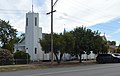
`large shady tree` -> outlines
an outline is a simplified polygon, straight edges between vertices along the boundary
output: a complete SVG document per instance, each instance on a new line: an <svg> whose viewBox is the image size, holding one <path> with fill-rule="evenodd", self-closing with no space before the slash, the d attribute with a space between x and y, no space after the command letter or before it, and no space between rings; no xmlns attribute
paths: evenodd
<svg viewBox="0 0 120 76"><path fill-rule="evenodd" d="M68 53L72 54L72 53L74 49L74 41L73 34L69 32L65 32L64 34L60 33L61 34L55 34L54 32L53 37L53 51L56 58L58 65L61 61L64 53ZM42 45L42 50L46 52L44 53L47 53L51 51L50 45L51 46L50 38L50 34L45 34L44 38L41 40L40 41L41 47ZM60 54L60 56L57 55Z"/></svg>
<svg viewBox="0 0 120 76"><path fill-rule="evenodd" d="M90 51L92 51L97 54L98 53L106 53L108 48L107 45L106 40L102 39L104 38L100 36L100 32L96 31L92 31L91 29L88 29L84 27L77 27L79 28L75 28L73 32L73 36L75 41L74 52L74 54L79 56L79 62L81 62L81 55L85 52L88 54L90 54Z"/></svg>
<svg viewBox="0 0 120 76"><path fill-rule="evenodd" d="M62 46L60 42L62 42L61 38L62 40L62 36L54 33L53 36L53 44L54 42L53 48L53 52L55 56L58 63L60 63L60 61L58 57L58 53L60 52L61 46ZM42 49L45 53L49 53L51 50L51 42L50 38L51 38L50 34L45 34L43 39L41 40L40 41L41 47L42 45Z"/></svg>
<svg viewBox="0 0 120 76"><path fill-rule="evenodd" d="M0 43L2 48L10 50L12 53L13 51L14 44L16 41L16 34L17 30L12 27L9 22L10 21L5 21L0 19Z"/></svg>

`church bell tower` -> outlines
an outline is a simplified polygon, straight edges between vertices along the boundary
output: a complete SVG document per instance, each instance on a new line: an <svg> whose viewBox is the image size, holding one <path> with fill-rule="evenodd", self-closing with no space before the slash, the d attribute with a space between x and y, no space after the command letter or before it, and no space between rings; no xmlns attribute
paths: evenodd
<svg viewBox="0 0 120 76"><path fill-rule="evenodd" d="M42 59L42 55L41 57L42 53L41 46L40 47L39 39L43 38L42 37L42 28L39 27L39 14L38 13L34 13L33 11L31 12L26 13L26 22L25 37L25 47L26 51L30 54L31 58L31 60L41 60Z"/></svg>

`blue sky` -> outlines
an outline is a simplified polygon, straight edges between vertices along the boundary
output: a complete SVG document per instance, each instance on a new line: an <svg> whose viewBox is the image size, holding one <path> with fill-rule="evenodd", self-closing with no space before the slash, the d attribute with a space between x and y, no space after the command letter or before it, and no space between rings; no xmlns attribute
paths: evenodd
<svg viewBox="0 0 120 76"><path fill-rule="evenodd" d="M120 34L119 36L120 32L120 18L116 18L114 19L113 19L109 21L104 23L100 23L92 26L90 27L89 28L96 31L96 30L100 30L98 31L101 32L103 35L105 32L105 36L107 37L107 40L110 40L117 41L118 44L120 41Z"/></svg>
<svg viewBox="0 0 120 76"><path fill-rule="evenodd" d="M120 0L58 0L57 4L53 7L56 11L54 14L54 32L58 32L57 33L63 32L63 31L65 27L67 31L72 30L75 28L83 25L84 26L93 30L99 30L99 33L100 31L102 36L105 32L105 34L108 40L112 40L117 41L117 45L118 44L120 43L120 35L119 37L120 29ZM24 33L25 31L25 22L26 16L25 16L27 12L31 11L32 7L32 0L0 0L0 19L2 19L10 22L10 23L14 28L18 30L19 33ZM34 9L34 13L35 12L39 13L39 26L42 27L42 31L45 33L50 33L51 29L50 28L50 15L46 15L47 12L50 12L50 0L33 0ZM55 0L54 1L55 3Z"/></svg>

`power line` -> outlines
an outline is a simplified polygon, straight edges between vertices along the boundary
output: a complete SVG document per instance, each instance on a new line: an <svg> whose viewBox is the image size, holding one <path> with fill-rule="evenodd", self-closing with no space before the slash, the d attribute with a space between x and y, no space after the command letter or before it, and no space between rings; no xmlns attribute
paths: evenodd
<svg viewBox="0 0 120 76"><path fill-rule="evenodd" d="M74 16L71 16L67 14L67 16L68 18L63 19L69 21L67 20L71 20L78 23L86 23L90 24L88 23L93 23L94 21L98 21L102 19L102 17L96 18L98 19L91 21L93 22L89 21L86 21L81 19ZM57 13L64 15L64 13L57 11ZM110 17L110 16L109 15L109 17ZM112 16L111 15L111 17L112 17ZM84 24L82 24L82 25L83 25ZM115 27L115 26L114 25L114 27Z"/></svg>
<svg viewBox="0 0 120 76"><path fill-rule="evenodd" d="M91 10L91 15L94 14L95 15L99 15L99 16L104 14L105 13L101 11L100 6L98 9L86 6L86 4L77 2L75 1L73 1L73 4L72 2L70 6L72 5L77 7L77 10L74 11L76 11L80 10L79 7L83 8L85 10L85 9L88 10L88 11L83 12L86 13L87 16L87 12L89 14L89 10L90 12ZM111 6L107 6L102 9L104 9L109 7ZM77 13L80 14L82 12L84 11L82 11ZM67 6L67 5L66 4L66 6ZM68 7L69 7L69 6L68 5ZM101 6L101 8L102 8L102 7ZM70 9L71 9L72 8L70 8ZM93 12L92 13L92 11L93 11Z"/></svg>
<svg viewBox="0 0 120 76"><path fill-rule="evenodd" d="M0 14L25 14L25 13L29 11L27 10L14 10L4 9L0 9ZM42 11L44 12L40 11L39 10L39 14L42 14L46 15L46 12Z"/></svg>
<svg viewBox="0 0 120 76"><path fill-rule="evenodd" d="M0 9L0 11L13 11L11 12L16 11L18 12L19 11L19 12L24 11L28 11L30 10L18 10L6 9Z"/></svg>
<svg viewBox="0 0 120 76"><path fill-rule="evenodd" d="M0 14L25 14L27 12L21 13L23 12L19 13L15 13L5 12L0 12ZM46 15L46 13L38 13L41 14Z"/></svg>
<svg viewBox="0 0 120 76"><path fill-rule="evenodd" d="M54 4L53 3L53 8L55 6L58 1L59 0L56 0Z"/></svg>
<svg viewBox="0 0 120 76"><path fill-rule="evenodd" d="M106 31L112 32L115 31L115 29L120 28L118 26L113 26L113 25L106 25L106 26L102 26L101 23L99 27L99 24L97 24L97 26L95 26L93 28L88 26L88 28L96 29L103 32L103 31L106 32ZM75 24L77 21L78 25L83 25L83 24L81 24L82 22L79 21L79 19L75 17L72 17L72 16L66 15L69 16L69 18L67 18L63 20L71 20L74 21ZM86 23L92 23L92 22L88 22L86 21ZM60 13L60 14L63 14L63 13ZM70 17L71 17L71 18ZM96 24L95 24L96 25ZM104 24L103 25L104 25Z"/></svg>

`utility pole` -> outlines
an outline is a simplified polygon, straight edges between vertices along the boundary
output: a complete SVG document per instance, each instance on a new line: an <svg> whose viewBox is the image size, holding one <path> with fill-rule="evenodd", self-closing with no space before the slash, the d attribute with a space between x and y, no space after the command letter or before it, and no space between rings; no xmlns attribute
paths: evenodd
<svg viewBox="0 0 120 76"><path fill-rule="evenodd" d="M53 56L53 12L56 12L56 10L53 10L54 5L56 4L58 0L56 0L56 1L53 5L53 0L51 0L51 12L47 13L48 14L46 15L51 14L51 63L52 65L54 61Z"/></svg>
<svg viewBox="0 0 120 76"><path fill-rule="evenodd" d="M53 58L53 0L51 0L51 63L52 65L54 61Z"/></svg>

